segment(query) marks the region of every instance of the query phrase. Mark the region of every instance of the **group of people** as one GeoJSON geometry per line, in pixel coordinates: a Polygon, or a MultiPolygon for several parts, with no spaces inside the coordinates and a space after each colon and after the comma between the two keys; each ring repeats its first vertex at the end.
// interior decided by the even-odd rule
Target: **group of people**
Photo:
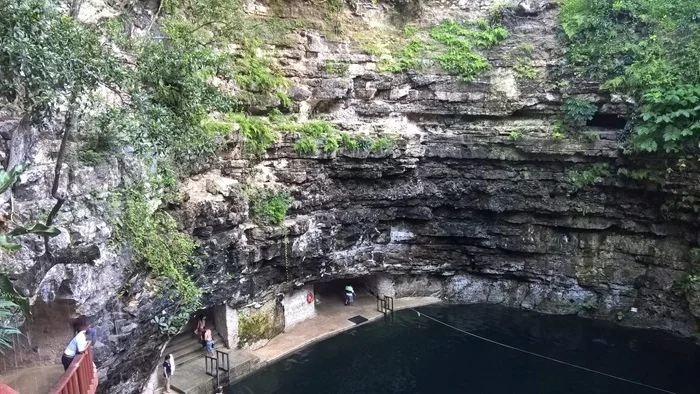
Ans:
{"type": "MultiPolygon", "coordinates": [[[[203,346],[206,347],[206,351],[209,356],[213,356],[213,338],[211,329],[208,328],[206,324],[206,316],[202,315],[199,315],[196,327],[194,333],[199,339],[203,346]]],[[[175,362],[172,354],[166,355],[162,366],[165,379],[165,393],[170,393],[170,381],[175,369],[175,362]]]]}
{"type": "Polygon", "coordinates": [[[206,349],[206,351],[209,356],[213,356],[213,338],[211,330],[206,325],[206,316],[202,315],[199,315],[197,326],[195,334],[200,336],[200,340],[202,344],[206,349]]]}
{"type": "MultiPolygon", "coordinates": [[[[95,342],[97,334],[95,329],[89,327],[84,319],[80,319],[73,324],[74,336],[62,354],[61,361],[64,367],[64,371],[68,369],[76,355],[84,353],[87,349],[88,345],[95,342]]],[[[211,329],[206,326],[206,316],[200,314],[195,331],[195,333],[199,338],[209,356],[213,356],[213,338],[211,329]]],[[[175,362],[172,354],[168,354],[164,359],[162,366],[165,379],[165,392],[170,394],[170,381],[172,376],[175,371],[175,362]]]]}
{"type": "MultiPolygon", "coordinates": [[[[88,326],[83,319],[73,324],[75,335],[64,351],[61,360],[65,370],[67,370],[77,354],[81,354],[85,352],[89,344],[96,340],[96,330],[88,326]]],[[[199,315],[196,328],[194,332],[198,337],[200,341],[205,348],[208,355],[213,357],[213,338],[211,329],[206,326],[206,316],[199,315]]],[[[175,364],[173,354],[168,354],[164,359],[162,366],[165,379],[165,392],[170,394],[170,381],[175,369],[175,364]]],[[[353,287],[350,285],[345,286],[345,305],[349,305],[353,303],[355,294],[353,287]]],[[[221,392],[219,388],[216,392],[221,392]]]]}

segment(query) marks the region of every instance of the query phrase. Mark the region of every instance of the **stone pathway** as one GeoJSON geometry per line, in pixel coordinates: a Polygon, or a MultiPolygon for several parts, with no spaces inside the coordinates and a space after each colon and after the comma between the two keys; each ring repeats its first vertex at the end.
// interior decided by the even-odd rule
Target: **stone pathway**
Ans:
{"type": "MultiPolygon", "coordinates": [[[[359,315],[364,317],[371,321],[376,320],[384,315],[376,310],[376,298],[370,294],[358,294],[353,305],[346,306],[340,301],[323,299],[316,307],[316,317],[303,321],[270,340],[267,345],[252,352],[260,361],[258,368],[275,361],[293,352],[329,337],[357,326],[347,319],[359,315]]],[[[394,306],[395,311],[403,309],[437,303],[442,300],[434,297],[407,297],[395,299],[394,306]]]]}

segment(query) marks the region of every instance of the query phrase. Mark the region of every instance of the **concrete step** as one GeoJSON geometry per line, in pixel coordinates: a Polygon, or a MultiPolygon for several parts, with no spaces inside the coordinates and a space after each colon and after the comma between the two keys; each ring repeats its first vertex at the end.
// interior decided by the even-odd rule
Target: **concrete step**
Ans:
{"type": "MultiPolygon", "coordinates": [[[[179,345],[175,348],[167,347],[164,354],[171,354],[175,357],[181,356],[190,352],[204,349],[206,347],[197,339],[192,339],[187,343],[179,345]]],[[[222,346],[223,346],[223,341],[220,336],[216,335],[213,338],[214,347],[216,348],[222,346]]]]}

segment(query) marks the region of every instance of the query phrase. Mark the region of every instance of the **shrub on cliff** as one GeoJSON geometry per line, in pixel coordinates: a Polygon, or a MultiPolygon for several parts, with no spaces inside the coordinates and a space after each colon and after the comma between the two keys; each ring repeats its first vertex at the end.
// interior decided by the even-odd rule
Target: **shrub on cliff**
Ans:
{"type": "Polygon", "coordinates": [[[579,75],[601,81],[604,89],[634,97],[639,103],[631,136],[627,142],[630,151],[688,153],[697,153],[700,140],[700,120],[698,116],[700,92],[700,20],[697,0],[563,0],[560,17],[568,48],[567,59],[579,75]]]}

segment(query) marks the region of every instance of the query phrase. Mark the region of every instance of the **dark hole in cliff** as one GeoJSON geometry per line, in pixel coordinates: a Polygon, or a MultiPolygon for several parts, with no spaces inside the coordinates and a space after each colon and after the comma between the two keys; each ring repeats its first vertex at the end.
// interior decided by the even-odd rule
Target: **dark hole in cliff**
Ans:
{"type": "Polygon", "coordinates": [[[604,128],[609,129],[613,129],[620,130],[624,129],[627,123],[627,119],[619,116],[615,114],[605,114],[597,112],[593,117],[587,124],[587,126],[604,128]]]}
{"type": "Polygon", "coordinates": [[[59,287],[56,295],[56,299],[59,300],[69,300],[73,297],[73,293],[69,285],[69,281],[68,280],[64,280],[59,287]]]}
{"type": "Polygon", "coordinates": [[[324,114],[332,112],[341,109],[343,103],[339,100],[321,100],[313,107],[312,114],[324,114]]]}

